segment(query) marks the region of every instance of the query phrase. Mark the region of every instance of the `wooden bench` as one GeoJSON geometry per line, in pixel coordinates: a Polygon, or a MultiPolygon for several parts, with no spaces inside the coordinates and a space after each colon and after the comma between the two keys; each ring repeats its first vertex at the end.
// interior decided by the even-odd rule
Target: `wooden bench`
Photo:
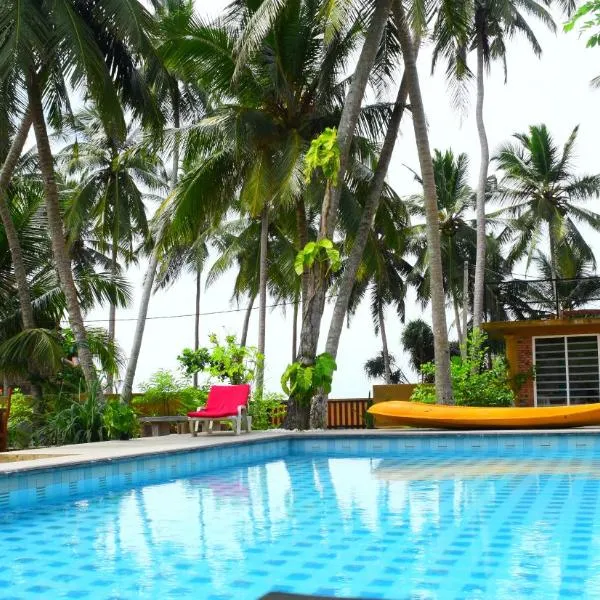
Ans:
{"type": "Polygon", "coordinates": [[[144,437],[168,435],[170,434],[172,425],[176,426],[178,434],[190,433],[191,431],[190,425],[188,421],[188,416],[177,416],[138,417],[141,427],[141,436],[144,437]]]}

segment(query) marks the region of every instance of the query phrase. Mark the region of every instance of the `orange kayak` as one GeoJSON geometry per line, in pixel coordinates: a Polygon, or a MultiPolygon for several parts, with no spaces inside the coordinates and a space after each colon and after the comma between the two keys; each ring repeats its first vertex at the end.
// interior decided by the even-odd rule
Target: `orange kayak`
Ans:
{"type": "Polygon", "coordinates": [[[369,408],[368,412],[376,416],[386,417],[388,421],[392,420],[398,425],[452,429],[511,429],[576,427],[591,425],[600,425],[600,403],[574,405],[570,406],[489,408],[437,405],[400,401],[387,401],[375,404],[369,408]]]}

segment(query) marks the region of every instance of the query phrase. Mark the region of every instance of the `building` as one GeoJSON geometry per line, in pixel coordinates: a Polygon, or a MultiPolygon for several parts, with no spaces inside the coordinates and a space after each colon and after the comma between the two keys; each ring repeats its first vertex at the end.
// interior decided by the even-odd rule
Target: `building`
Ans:
{"type": "Polygon", "coordinates": [[[600,402],[600,364],[599,360],[600,320],[600,311],[561,311],[560,316],[534,320],[491,322],[483,325],[491,339],[504,339],[507,359],[517,398],[516,404],[520,406],[545,406],[578,404],[600,402]]]}

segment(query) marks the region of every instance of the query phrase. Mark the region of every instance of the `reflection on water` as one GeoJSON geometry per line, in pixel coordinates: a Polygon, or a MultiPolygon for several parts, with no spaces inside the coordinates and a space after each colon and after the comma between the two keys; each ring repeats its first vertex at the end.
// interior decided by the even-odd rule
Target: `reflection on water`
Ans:
{"type": "Polygon", "coordinates": [[[600,598],[600,459],[559,456],[551,460],[487,459],[476,460],[430,456],[417,459],[321,458],[295,457],[247,467],[226,469],[210,475],[169,482],[36,511],[0,517],[0,548],[11,548],[0,576],[0,596],[49,597],[87,593],[89,597],[152,598],[253,599],[273,589],[309,594],[396,599],[405,597],[432,598],[600,598]]]}

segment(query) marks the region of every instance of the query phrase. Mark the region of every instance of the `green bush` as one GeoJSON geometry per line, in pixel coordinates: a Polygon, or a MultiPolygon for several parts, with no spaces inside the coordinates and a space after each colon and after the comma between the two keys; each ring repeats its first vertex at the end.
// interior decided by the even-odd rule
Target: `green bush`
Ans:
{"type": "Polygon", "coordinates": [[[82,400],[76,399],[67,399],[68,406],[50,416],[42,432],[43,437],[51,444],[59,445],[85,443],[101,441],[107,438],[104,426],[103,415],[105,405],[99,399],[95,390],[91,390],[82,400]]]}
{"type": "Polygon", "coordinates": [[[9,447],[19,449],[27,448],[31,445],[34,432],[34,418],[33,399],[29,396],[22,394],[17,388],[13,393],[11,399],[11,409],[8,424],[8,439],[9,447]]]}
{"type": "Polygon", "coordinates": [[[327,395],[331,390],[333,375],[337,368],[334,358],[328,353],[322,353],[316,357],[313,365],[306,366],[298,362],[294,362],[287,367],[281,378],[281,385],[284,392],[289,397],[293,397],[305,405],[310,403],[312,399],[319,390],[323,390],[327,395]]]}
{"type": "Polygon", "coordinates": [[[202,372],[210,377],[215,378],[219,381],[234,385],[238,384],[251,383],[254,379],[257,366],[264,359],[254,347],[241,346],[237,342],[235,336],[226,336],[224,345],[220,343],[217,335],[213,333],[208,336],[212,347],[193,350],[186,347],[177,358],[180,363],[185,374],[189,376],[202,372]]]}
{"type": "MultiPolygon", "coordinates": [[[[475,331],[469,336],[467,348],[467,358],[453,357],[451,361],[451,377],[453,388],[455,404],[461,406],[490,407],[505,407],[514,405],[514,394],[511,387],[507,364],[503,357],[495,357],[492,361],[491,368],[484,368],[486,333],[475,331]]],[[[429,383],[417,385],[411,397],[411,401],[436,404],[435,386],[429,383]]],[[[435,374],[435,363],[427,363],[420,368],[425,378],[429,378],[435,374]]]]}
{"type": "Polygon", "coordinates": [[[132,407],[121,403],[119,400],[113,400],[105,404],[102,416],[104,428],[109,439],[118,440],[126,440],[135,437],[139,434],[139,423],[136,415],[132,407]]]}
{"type": "Polygon", "coordinates": [[[282,394],[274,393],[266,393],[261,396],[251,400],[249,404],[249,414],[252,418],[252,428],[255,430],[266,430],[278,427],[272,424],[272,416],[274,412],[280,409],[285,403],[285,398],[282,394]]]}
{"type": "Polygon", "coordinates": [[[193,388],[183,379],[178,377],[170,371],[162,369],[152,375],[148,382],[142,383],[143,396],[136,396],[132,401],[132,405],[137,412],[146,416],[161,416],[185,414],[206,403],[207,390],[203,388],[193,388]]]}

